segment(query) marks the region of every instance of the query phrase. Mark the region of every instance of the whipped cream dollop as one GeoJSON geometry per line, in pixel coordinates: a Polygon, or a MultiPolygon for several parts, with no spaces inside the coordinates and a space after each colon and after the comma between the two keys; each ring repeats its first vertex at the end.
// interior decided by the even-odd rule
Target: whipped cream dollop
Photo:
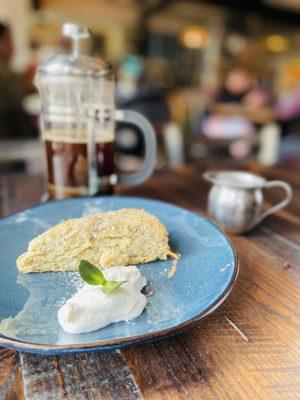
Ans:
{"type": "Polygon", "coordinates": [[[141,315],[146,305],[147,300],[145,295],[141,293],[141,289],[146,285],[146,280],[141,274],[138,268],[134,266],[114,267],[102,271],[106,280],[123,281],[128,281],[109,294],[104,294],[101,289],[101,286],[93,286],[86,284],[65,303],[58,311],[58,320],[64,331],[71,334],[85,333],[97,330],[115,322],[124,321],[128,321],[141,315]]]}

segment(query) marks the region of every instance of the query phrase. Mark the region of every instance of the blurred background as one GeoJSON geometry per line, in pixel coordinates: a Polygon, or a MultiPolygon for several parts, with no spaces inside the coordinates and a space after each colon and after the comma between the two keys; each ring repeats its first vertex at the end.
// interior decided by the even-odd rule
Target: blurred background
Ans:
{"type": "MultiPolygon", "coordinates": [[[[61,26],[64,22],[74,22],[90,27],[94,39],[83,51],[97,57],[103,57],[114,65],[116,77],[116,98],[118,107],[136,110],[144,114],[154,125],[159,145],[158,169],[168,166],[178,166],[184,163],[196,163],[223,159],[230,167],[236,163],[280,164],[296,168],[300,167],[300,0],[211,0],[205,1],[141,0],[0,0],[0,175],[18,173],[37,174],[42,172],[44,155],[43,148],[39,139],[38,122],[39,103],[33,79],[37,64],[55,55],[70,52],[70,44],[60,36],[61,26]]],[[[144,149],[139,133],[122,127],[118,130],[117,144],[124,163],[132,168],[138,167],[144,149]]]]}

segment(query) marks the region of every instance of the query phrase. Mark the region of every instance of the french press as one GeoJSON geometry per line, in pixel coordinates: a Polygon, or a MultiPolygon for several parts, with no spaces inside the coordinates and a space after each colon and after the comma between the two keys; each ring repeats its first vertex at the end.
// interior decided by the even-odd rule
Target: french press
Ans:
{"type": "Polygon", "coordinates": [[[141,183],[153,173],[156,157],[156,136],[150,123],[139,113],[132,111],[115,109],[114,88],[115,84],[112,66],[105,61],[81,54],[79,50],[79,41],[90,38],[90,31],[86,28],[75,24],[67,23],[62,26],[62,35],[71,39],[72,45],[72,53],[68,55],[58,55],[39,65],[35,77],[35,84],[39,91],[41,102],[40,124],[42,137],[45,143],[48,178],[48,191],[51,198],[61,198],[108,193],[115,183],[133,185],[141,183]],[[117,173],[114,163],[115,124],[116,120],[124,123],[138,127],[144,138],[145,148],[144,164],[140,171],[128,174],[117,173]]]}

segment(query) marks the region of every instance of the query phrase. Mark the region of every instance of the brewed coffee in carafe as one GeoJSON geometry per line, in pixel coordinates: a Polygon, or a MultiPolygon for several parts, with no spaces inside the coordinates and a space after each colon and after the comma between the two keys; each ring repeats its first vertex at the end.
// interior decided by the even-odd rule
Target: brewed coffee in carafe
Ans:
{"type": "MultiPolygon", "coordinates": [[[[83,134],[81,139],[77,141],[66,141],[58,135],[54,136],[54,131],[49,134],[44,136],[48,177],[48,191],[51,198],[70,197],[89,194],[89,174],[88,145],[85,138],[87,135],[83,134]]],[[[103,194],[109,194],[113,193],[112,186],[115,171],[114,164],[114,142],[112,137],[108,137],[101,141],[95,143],[95,157],[97,184],[94,194],[100,193],[103,194]]]]}
{"type": "MultiPolygon", "coordinates": [[[[63,187],[65,193],[72,197],[78,195],[86,195],[88,186],[88,158],[87,143],[83,141],[76,143],[71,143],[54,140],[45,140],[46,152],[46,157],[48,173],[48,189],[52,198],[58,197],[59,188],[63,187]]],[[[98,193],[108,194],[112,193],[112,186],[110,182],[110,178],[114,173],[114,141],[96,143],[96,164],[97,176],[101,179],[101,184],[98,188],[98,193]]]]}

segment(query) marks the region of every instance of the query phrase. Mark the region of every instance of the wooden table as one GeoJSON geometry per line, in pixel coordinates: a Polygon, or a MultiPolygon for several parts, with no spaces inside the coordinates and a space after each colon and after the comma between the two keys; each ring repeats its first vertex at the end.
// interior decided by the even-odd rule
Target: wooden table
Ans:
{"type": "MultiPolygon", "coordinates": [[[[103,353],[57,356],[41,356],[21,353],[0,348],[0,399],[22,399],[39,400],[56,399],[252,399],[300,399],[300,337],[299,333],[300,287],[300,173],[277,168],[263,170],[258,167],[251,169],[264,175],[269,179],[284,179],[293,185],[295,192],[294,200],[288,208],[274,216],[269,217],[264,224],[248,235],[231,237],[240,258],[240,275],[236,286],[229,298],[219,310],[190,331],[162,341],[103,353]],[[228,319],[234,323],[250,341],[245,340],[230,323],[228,319]]],[[[208,187],[201,177],[204,168],[188,166],[176,171],[162,171],[142,186],[128,189],[119,187],[118,192],[165,200],[204,214],[208,187]]],[[[0,180],[1,199],[0,212],[5,215],[38,202],[43,191],[43,181],[41,177],[14,177],[0,180]]],[[[275,191],[267,197],[269,203],[279,201],[281,193],[275,191]]]]}

